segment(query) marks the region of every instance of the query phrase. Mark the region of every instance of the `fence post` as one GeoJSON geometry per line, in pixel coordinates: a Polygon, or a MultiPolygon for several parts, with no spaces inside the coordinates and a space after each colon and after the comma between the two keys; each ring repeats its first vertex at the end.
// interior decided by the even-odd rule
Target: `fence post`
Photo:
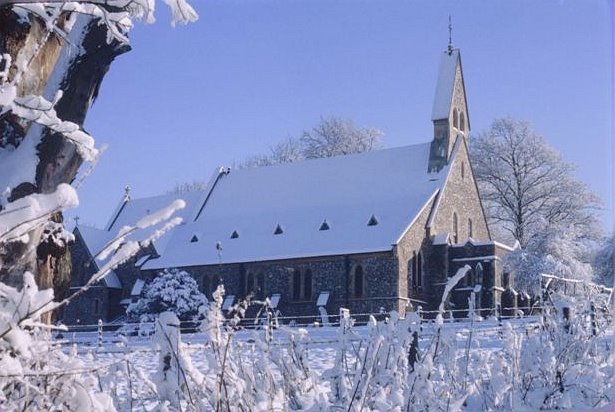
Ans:
{"type": "Polygon", "coordinates": [[[570,308],[568,307],[564,307],[562,313],[563,311],[564,329],[567,333],[569,333],[571,332],[570,321],[570,308]]]}
{"type": "Polygon", "coordinates": [[[103,339],[103,324],[102,319],[99,319],[98,322],[98,346],[99,348],[102,347],[103,339]]]}
{"type": "Polygon", "coordinates": [[[590,316],[591,328],[592,336],[596,336],[598,334],[597,333],[596,312],[594,303],[592,301],[590,304],[590,316]]]}
{"type": "Polygon", "coordinates": [[[420,304],[417,308],[417,312],[419,320],[419,329],[422,333],[423,329],[423,310],[421,305],[420,304]]]}

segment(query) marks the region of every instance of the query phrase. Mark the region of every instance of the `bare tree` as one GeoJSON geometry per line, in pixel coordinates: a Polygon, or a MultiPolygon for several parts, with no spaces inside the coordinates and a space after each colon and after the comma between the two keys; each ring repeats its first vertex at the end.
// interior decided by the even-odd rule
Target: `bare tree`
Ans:
{"type": "Polygon", "coordinates": [[[523,247],[531,237],[538,232],[553,225],[565,225],[574,226],[578,233],[589,235],[596,232],[598,226],[594,211],[599,206],[599,198],[589,191],[585,184],[577,180],[573,175],[574,168],[571,164],[563,161],[559,153],[534,131],[529,123],[508,118],[494,120],[489,130],[470,140],[471,156],[482,199],[490,222],[494,228],[518,241],[523,247]]]}

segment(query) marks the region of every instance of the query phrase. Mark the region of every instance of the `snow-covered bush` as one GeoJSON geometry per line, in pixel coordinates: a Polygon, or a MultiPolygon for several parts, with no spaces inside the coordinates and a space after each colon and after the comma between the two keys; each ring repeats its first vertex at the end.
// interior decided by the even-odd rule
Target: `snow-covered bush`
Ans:
{"type": "Polygon", "coordinates": [[[41,314],[53,308],[53,291],[49,289],[40,291],[37,286],[31,273],[25,272],[22,291],[0,283],[0,372],[0,409],[5,410],[70,410],[115,411],[111,397],[99,390],[95,373],[96,367],[76,356],[76,347],[68,353],[49,343],[49,334],[40,321],[41,314]]]}
{"type": "Polygon", "coordinates": [[[164,312],[172,312],[182,321],[195,320],[202,311],[201,307],[207,304],[207,299],[204,294],[199,291],[197,283],[191,275],[186,271],[174,269],[166,269],[159,273],[153,280],[145,285],[141,296],[138,301],[128,306],[127,311],[130,320],[135,321],[140,321],[146,319],[151,322],[158,314],[164,312]]]}
{"type": "Polygon", "coordinates": [[[579,236],[578,232],[572,227],[553,226],[533,236],[524,248],[518,248],[511,252],[505,257],[504,264],[507,269],[514,274],[514,283],[516,289],[527,292],[536,296],[539,292],[541,287],[540,274],[546,273],[563,278],[591,282],[593,278],[593,272],[590,264],[591,258],[591,246],[586,240],[579,236]]]}

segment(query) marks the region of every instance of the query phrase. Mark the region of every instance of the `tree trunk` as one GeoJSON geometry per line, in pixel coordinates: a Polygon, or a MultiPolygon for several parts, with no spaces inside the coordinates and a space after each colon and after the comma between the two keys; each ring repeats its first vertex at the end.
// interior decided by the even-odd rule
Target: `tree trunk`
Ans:
{"type": "MultiPolygon", "coordinates": [[[[130,49],[128,45],[113,41],[107,44],[107,28],[92,17],[64,12],[56,19],[56,26],[61,30],[49,31],[41,17],[28,14],[28,19],[24,19],[10,6],[0,7],[0,55],[9,54],[13,63],[6,81],[16,83],[19,96],[40,95],[51,101],[58,90],[63,90],[63,96],[54,107],[59,118],[82,126],[87,112],[98,93],[101,82],[114,58],[130,49]],[[15,62],[29,61],[28,69],[19,77],[15,62]]],[[[9,188],[8,203],[33,193],[52,193],[59,184],[72,182],[83,160],[77,151],[75,145],[60,134],[8,113],[0,117],[0,150],[16,148],[29,138],[36,143],[38,162],[35,174],[30,180],[21,182],[9,188]]],[[[68,249],[40,248],[42,228],[30,234],[30,240],[28,244],[18,242],[0,245],[0,281],[20,286],[22,273],[27,270],[34,273],[40,288],[47,288],[65,282],[70,268],[66,254],[68,249]]],[[[61,223],[62,217],[59,213],[51,219],[61,223]]]]}

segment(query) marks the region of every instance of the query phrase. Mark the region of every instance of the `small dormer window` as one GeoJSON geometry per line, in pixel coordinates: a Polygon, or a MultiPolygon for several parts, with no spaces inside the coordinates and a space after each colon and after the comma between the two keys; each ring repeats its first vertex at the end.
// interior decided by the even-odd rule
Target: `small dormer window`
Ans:
{"type": "Polygon", "coordinates": [[[279,223],[274,230],[274,235],[279,235],[284,233],[284,231],[281,225],[279,223]]]}
{"type": "Polygon", "coordinates": [[[330,229],[330,225],[328,223],[326,219],[325,219],[320,226],[319,230],[321,231],[325,231],[330,229]]]}
{"type": "Polygon", "coordinates": [[[191,243],[194,243],[199,241],[199,239],[197,235],[195,233],[190,240],[191,243]]]}
{"type": "Polygon", "coordinates": [[[239,238],[239,234],[237,230],[234,230],[231,235],[230,237],[231,239],[235,239],[239,238]]]}
{"type": "Polygon", "coordinates": [[[379,222],[375,215],[372,215],[369,220],[367,224],[369,226],[374,226],[378,225],[379,222]]]}

